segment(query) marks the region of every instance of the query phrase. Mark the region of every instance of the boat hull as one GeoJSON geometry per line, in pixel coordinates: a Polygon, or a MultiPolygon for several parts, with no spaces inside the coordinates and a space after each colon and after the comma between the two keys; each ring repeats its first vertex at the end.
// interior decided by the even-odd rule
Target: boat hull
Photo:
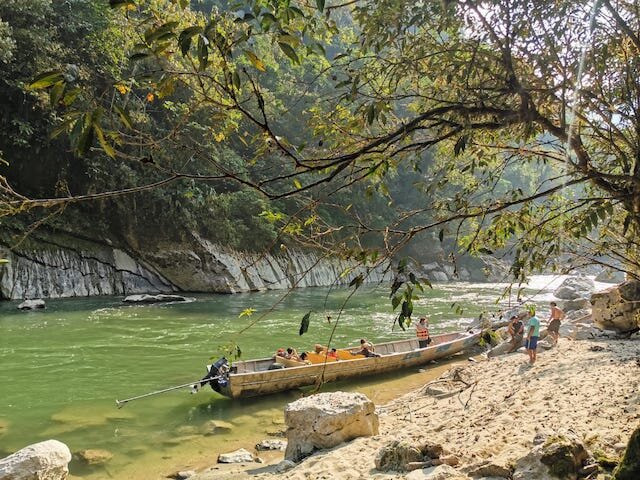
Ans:
{"type": "Polygon", "coordinates": [[[480,336],[480,332],[469,332],[433,336],[431,346],[424,348],[418,348],[418,341],[413,339],[385,343],[376,345],[376,352],[382,356],[337,361],[269,370],[274,359],[262,359],[236,363],[224,384],[215,390],[229,398],[255,397],[321,383],[373,375],[422,365],[431,361],[450,356],[476,344],[480,336]]]}

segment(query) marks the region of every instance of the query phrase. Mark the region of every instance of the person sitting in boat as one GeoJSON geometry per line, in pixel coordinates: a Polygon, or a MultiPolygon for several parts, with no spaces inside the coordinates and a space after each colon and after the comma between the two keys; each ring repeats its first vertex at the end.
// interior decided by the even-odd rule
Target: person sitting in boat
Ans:
{"type": "Polygon", "coordinates": [[[431,342],[428,326],[427,319],[426,317],[421,317],[419,321],[416,325],[416,333],[418,340],[419,344],[419,348],[426,348],[431,342]]]}
{"type": "Polygon", "coordinates": [[[337,358],[337,352],[336,348],[332,348],[327,354],[327,357],[334,358],[338,359],[337,358]]]}
{"type": "Polygon", "coordinates": [[[292,360],[298,361],[302,361],[296,350],[291,347],[289,347],[285,356],[285,358],[292,360]]]}
{"type": "Polygon", "coordinates": [[[279,348],[276,353],[276,357],[277,356],[281,357],[286,358],[286,352],[284,348],[279,348]]]}
{"type": "Polygon", "coordinates": [[[363,338],[363,339],[360,340],[360,351],[356,352],[355,355],[363,355],[366,357],[380,357],[380,355],[376,353],[375,354],[375,349],[372,343],[363,338]]]}

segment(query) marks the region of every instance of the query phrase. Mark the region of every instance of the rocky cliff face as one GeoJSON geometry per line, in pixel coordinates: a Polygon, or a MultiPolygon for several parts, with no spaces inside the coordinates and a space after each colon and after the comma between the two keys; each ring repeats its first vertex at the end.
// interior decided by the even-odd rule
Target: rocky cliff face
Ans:
{"type": "MultiPolygon", "coordinates": [[[[50,240],[30,238],[27,244],[12,251],[0,243],[0,258],[7,258],[10,262],[0,266],[0,298],[7,299],[40,298],[104,295],[122,295],[151,292],[204,292],[231,293],[297,287],[322,286],[347,283],[362,271],[362,267],[351,268],[349,263],[336,258],[324,258],[317,254],[285,249],[281,255],[257,254],[243,254],[223,249],[197,236],[190,244],[168,244],[138,254],[95,242],[66,239],[55,243],[50,240]]],[[[368,281],[380,281],[385,273],[380,268],[369,273],[368,281]]]]}

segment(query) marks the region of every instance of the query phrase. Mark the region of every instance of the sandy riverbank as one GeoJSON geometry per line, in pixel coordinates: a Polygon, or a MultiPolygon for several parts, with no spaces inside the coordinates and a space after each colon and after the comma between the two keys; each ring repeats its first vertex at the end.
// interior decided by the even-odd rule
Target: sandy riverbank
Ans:
{"type": "Polygon", "coordinates": [[[378,408],[380,417],[380,436],[361,438],[328,451],[318,452],[284,474],[273,472],[274,465],[281,457],[272,455],[266,460],[270,463],[239,466],[224,466],[198,474],[198,479],[213,478],[308,479],[386,479],[405,478],[406,474],[376,471],[374,467],[375,452],[393,439],[404,439],[415,445],[428,440],[441,444],[462,461],[459,468],[486,460],[506,465],[525,455],[531,448],[536,434],[572,431],[585,442],[591,452],[599,452],[612,456],[620,455],[633,429],[640,423],[640,339],[626,341],[606,339],[587,341],[560,340],[558,348],[539,353],[537,364],[530,368],[525,363],[526,355],[516,353],[462,366],[465,378],[478,384],[457,395],[439,399],[419,389],[378,408]]]}

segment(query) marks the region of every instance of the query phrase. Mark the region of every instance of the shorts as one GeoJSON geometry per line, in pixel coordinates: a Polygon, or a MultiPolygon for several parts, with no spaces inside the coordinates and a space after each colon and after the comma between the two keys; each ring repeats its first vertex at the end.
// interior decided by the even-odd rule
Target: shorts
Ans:
{"type": "Polygon", "coordinates": [[[525,345],[526,349],[531,350],[535,350],[537,347],[538,337],[536,336],[531,336],[526,342],[525,340],[525,345]]]}
{"type": "Polygon", "coordinates": [[[551,332],[555,333],[559,333],[560,321],[559,319],[552,319],[547,329],[547,330],[550,334],[551,332]]]}

